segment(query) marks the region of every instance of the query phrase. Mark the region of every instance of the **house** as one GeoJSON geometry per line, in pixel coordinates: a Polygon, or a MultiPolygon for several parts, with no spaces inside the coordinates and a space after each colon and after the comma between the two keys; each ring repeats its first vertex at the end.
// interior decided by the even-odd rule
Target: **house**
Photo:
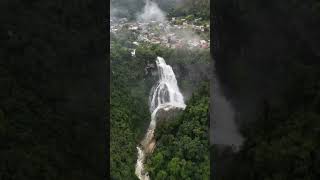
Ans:
{"type": "Polygon", "coordinates": [[[134,49],[131,51],[131,55],[134,56],[135,56],[136,49],[134,49]]]}
{"type": "Polygon", "coordinates": [[[130,25],[129,30],[138,30],[138,27],[136,26],[131,26],[130,25]]]}
{"type": "Polygon", "coordinates": [[[139,43],[135,41],[135,42],[132,43],[137,46],[139,45],[139,43]]]}

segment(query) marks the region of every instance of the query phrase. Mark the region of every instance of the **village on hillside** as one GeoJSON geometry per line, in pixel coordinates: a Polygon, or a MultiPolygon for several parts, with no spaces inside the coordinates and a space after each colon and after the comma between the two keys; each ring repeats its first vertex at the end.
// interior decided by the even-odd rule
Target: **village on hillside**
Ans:
{"type": "MultiPolygon", "coordinates": [[[[153,21],[147,22],[129,22],[126,18],[116,19],[114,18],[110,19],[110,32],[116,34],[122,31],[129,31],[135,34],[137,38],[132,43],[137,46],[141,43],[146,42],[153,44],[159,44],[165,46],[169,48],[199,48],[208,49],[210,46],[210,37],[202,38],[197,34],[205,33],[209,34],[210,29],[210,25],[208,24],[201,25],[196,22],[201,21],[201,18],[196,19],[192,20],[188,20],[181,18],[177,18],[173,17],[170,21],[162,22],[153,21]]],[[[135,52],[133,49],[132,56],[135,52]]]]}

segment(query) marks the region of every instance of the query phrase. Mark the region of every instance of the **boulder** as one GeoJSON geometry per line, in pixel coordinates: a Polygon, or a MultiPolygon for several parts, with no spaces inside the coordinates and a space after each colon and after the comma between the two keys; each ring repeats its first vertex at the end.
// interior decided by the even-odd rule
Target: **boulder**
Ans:
{"type": "Polygon", "coordinates": [[[166,111],[166,109],[162,109],[158,110],[158,112],[156,114],[157,123],[163,121],[169,120],[175,117],[181,112],[182,112],[182,109],[177,107],[170,106],[166,111]]]}

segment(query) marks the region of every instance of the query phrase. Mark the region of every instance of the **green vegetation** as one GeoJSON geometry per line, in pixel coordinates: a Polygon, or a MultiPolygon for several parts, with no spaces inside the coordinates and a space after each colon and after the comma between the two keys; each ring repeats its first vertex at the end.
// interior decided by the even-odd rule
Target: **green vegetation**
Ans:
{"type": "MultiPolygon", "coordinates": [[[[136,147],[143,136],[150,120],[150,114],[148,106],[148,99],[151,88],[158,79],[157,74],[150,73],[156,71],[156,66],[155,61],[157,56],[163,57],[173,68],[176,74],[179,85],[184,95],[190,96],[191,94],[201,82],[208,79],[207,73],[209,68],[210,56],[209,50],[172,49],[148,43],[141,43],[137,48],[130,43],[136,38],[134,34],[124,28],[123,31],[116,34],[111,34],[111,82],[111,135],[110,139],[111,175],[112,179],[136,179],[134,171],[137,155],[136,147]],[[130,53],[134,47],[136,56],[132,57],[130,53]]],[[[167,148],[172,148],[172,154],[165,155],[156,153],[153,157],[157,159],[165,158],[161,163],[168,164],[168,170],[167,166],[161,167],[155,165],[152,176],[156,170],[160,172],[156,174],[158,179],[169,177],[175,179],[187,178],[208,179],[209,173],[209,164],[208,137],[207,128],[208,88],[203,88],[192,97],[186,113],[177,119],[166,125],[167,129],[157,131],[157,136],[160,136],[161,132],[168,131],[176,142],[192,140],[188,147],[183,147],[182,144],[171,145],[161,138],[157,147],[162,151],[167,148]],[[182,130],[177,134],[171,131],[171,126],[175,128],[179,128],[182,130]],[[201,156],[193,154],[194,152],[202,149],[203,153],[201,156]],[[196,171],[187,172],[196,166],[202,167],[196,171]],[[194,147],[187,152],[185,149],[190,147],[194,147]],[[194,134],[187,134],[188,129],[194,134]],[[191,125],[187,120],[192,118],[191,125]],[[194,129],[189,129],[194,125],[194,129]],[[179,122],[182,122],[181,128],[179,122]],[[193,173],[192,177],[189,173],[193,173]],[[187,154],[183,155],[182,152],[187,154]]],[[[137,12],[141,12],[143,5],[142,1],[126,1],[121,0],[110,2],[120,10],[127,9],[118,14],[121,17],[126,17],[130,20],[134,19],[137,12]]],[[[170,7],[176,6],[174,1],[157,2],[162,9],[166,10],[165,6],[170,7]]],[[[190,6],[195,4],[189,4],[182,7],[174,13],[191,11],[190,6]]],[[[188,20],[192,21],[204,11],[202,10],[195,13],[189,13],[188,20]]],[[[160,30],[155,27],[153,31],[156,32],[160,30]]],[[[196,4],[198,8],[202,5],[196,4]]],[[[208,5],[205,9],[209,10],[208,5]]]]}
{"type": "Polygon", "coordinates": [[[320,130],[320,115],[319,111],[320,97],[319,85],[320,79],[320,66],[307,66],[300,64],[296,64],[288,75],[289,79],[284,92],[283,96],[278,96],[265,100],[264,105],[257,110],[258,113],[256,121],[243,125],[242,129],[243,133],[247,139],[240,153],[236,155],[240,160],[236,164],[242,167],[237,170],[244,176],[237,177],[244,179],[250,175],[264,179],[276,179],[280,178],[285,179],[318,179],[320,176],[319,166],[320,130]]]}
{"type": "Polygon", "coordinates": [[[185,16],[187,20],[190,20],[194,18],[201,18],[204,20],[209,20],[210,18],[210,0],[185,0],[181,3],[175,4],[170,7],[174,7],[167,10],[169,18],[170,17],[176,17],[185,16]]]}
{"type": "Polygon", "coordinates": [[[107,90],[105,74],[107,70],[106,65],[105,46],[107,38],[104,20],[107,10],[104,2],[83,0],[75,1],[1,0],[0,5],[1,18],[0,68],[0,180],[7,180],[89,180],[102,180],[106,172],[106,166],[108,159],[106,151],[106,105],[107,99],[106,94],[107,90]]]}
{"type": "MultiPolygon", "coordinates": [[[[3,14],[0,18],[1,23],[0,74],[0,141],[0,179],[7,180],[57,180],[94,180],[103,179],[107,171],[108,158],[106,150],[107,132],[106,122],[108,116],[106,107],[106,103],[109,98],[107,94],[106,68],[106,53],[107,31],[105,22],[106,10],[105,2],[101,1],[84,0],[74,1],[2,0],[0,9],[3,14]]],[[[144,132],[142,132],[149,123],[150,117],[147,98],[155,77],[145,75],[144,68],[147,62],[156,59],[153,50],[137,50],[137,58],[132,58],[128,50],[129,44],[125,44],[132,35],[129,34],[118,38],[122,40],[111,42],[111,59],[112,70],[111,118],[110,124],[114,129],[110,132],[111,144],[111,171],[114,179],[122,179],[135,178],[133,170],[136,157],[136,146],[144,132]]],[[[161,53],[165,54],[167,50],[158,49],[161,53]]]]}
{"type": "Polygon", "coordinates": [[[144,0],[111,0],[110,3],[111,6],[110,11],[111,15],[123,18],[124,17],[128,19],[129,20],[133,20],[135,19],[137,14],[135,13],[141,12],[143,9],[144,4],[144,0]]]}
{"type": "Polygon", "coordinates": [[[151,83],[147,86],[147,81],[144,81],[144,71],[145,61],[143,60],[132,58],[128,49],[120,45],[118,39],[112,39],[111,44],[111,52],[110,56],[112,73],[111,76],[111,118],[110,123],[111,127],[110,140],[111,178],[116,180],[132,178],[132,179],[136,179],[134,172],[137,153],[136,147],[145,132],[142,131],[149,121],[150,117],[148,102],[148,95],[151,83]]]}
{"type": "Polygon", "coordinates": [[[209,104],[209,87],[208,83],[204,83],[192,96],[187,104],[187,108],[178,117],[168,120],[160,122],[157,128],[156,133],[157,146],[148,163],[147,166],[152,179],[159,180],[176,180],[180,179],[191,180],[191,179],[208,180],[210,174],[209,145],[209,132],[208,134],[209,122],[208,112],[209,104]]]}
{"type": "Polygon", "coordinates": [[[213,50],[217,53],[216,62],[216,69],[227,95],[233,102],[240,115],[237,120],[246,139],[241,151],[234,154],[230,153],[232,157],[229,164],[225,163],[231,158],[227,156],[215,158],[217,170],[213,170],[216,179],[236,180],[261,179],[267,180],[286,179],[320,179],[320,158],[319,154],[320,142],[320,114],[319,110],[320,104],[320,84],[319,41],[314,39],[319,39],[319,15],[318,2],[313,0],[309,1],[255,1],[247,0],[231,1],[227,0],[216,4],[216,15],[222,17],[217,21],[216,30],[220,33],[218,38],[221,48],[213,50]]]}
{"type": "MultiPolygon", "coordinates": [[[[144,136],[147,127],[150,121],[150,115],[148,101],[150,89],[158,79],[157,74],[153,74],[146,70],[147,66],[152,71],[156,71],[156,66],[155,61],[157,56],[164,57],[167,63],[173,67],[175,72],[178,77],[179,86],[185,91],[192,92],[200,83],[208,78],[206,71],[210,63],[209,50],[172,49],[147,43],[140,44],[136,50],[136,56],[132,57],[130,53],[132,45],[124,40],[131,35],[125,33],[113,35],[110,43],[111,45],[110,53],[111,61],[111,124],[110,148],[111,166],[111,175],[112,179],[136,179],[134,172],[137,155],[137,151],[136,147],[144,136]]],[[[168,129],[168,133],[172,133],[172,137],[178,142],[181,138],[187,141],[191,138],[195,140],[191,141],[190,147],[199,145],[199,147],[194,147],[187,155],[192,155],[193,151],[203,149],[203,156],[189,157],[177,156],[171,163],[171,159],[177,155],[173,154],[184,151],[182,145],[176,144],[176,149],[172,149],[172,158],[166,156],[163,163],[170,163],[171,170],[178,163],[187,163],[187,168],[191,169],[195,166],[201,166],[201,170],[194,172],[196,178],[201,179],[208,176],[209,164],[209,152],[204,148],[208,147],[207,119],[208,97],[208,87],[204,87],[199,92],[195,93],[191,100],[186,113],[178,119],[167,125],[168,129]],[[170,127],[180,128],[179,122],[181,122],[181,133],[185,133],[190,128],[195,127],[193,135],[184,134],[183,137],[173,132],[169,132],[170,127]],[[193,123],[189,125],[187,119],[193,119],[193,123]]],[[[163,169],[157,176],[166,176],[166,173],[175,178],[180,178],[180,175],[171,174],[163,169]]],[[[157,148],[166,148],[168,142],[157,145],[157,148]]],[[[182,177],[189,176],[185,172],[182,177]]],[[[161,155],[156,155],[157,158],[161,158],[161,155]]],[[[172,144],[167,147],[173,148],[172,144]]],[[[180,174],[184,172],[176,172],[180,174]]],[[[158,131],[161,132],[166,129],[158,131]]]]}

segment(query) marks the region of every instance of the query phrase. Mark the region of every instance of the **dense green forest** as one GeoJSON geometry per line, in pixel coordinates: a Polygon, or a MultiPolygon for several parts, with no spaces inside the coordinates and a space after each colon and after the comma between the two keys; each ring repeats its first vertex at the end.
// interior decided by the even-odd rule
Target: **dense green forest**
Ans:
{"type": "Polygon", "coordinates": [[[89,1],[85,0],[75,1],[1,0],[0,5],[0,20],[1,24],[0,33],[0,115],[0,180],[35,180],[39,179],[54,180],[86,179],[99,180],[105,176],[108,161],[106,145],[106,123],[107,81],[105,76],[107,75],[105,48],[107,37],[104,20],[107,10],[104,1],[89,1]]]}
{"type": "MultiPolygon", "coordinates": [[[[111,175],[111,179],[137,179],[134,173],[137,156],[137,151],[136,147],[141,141],[150,122],[151,115],[149,111],[149,94],[152,87],[158,80],[158,75],[155,61],[158,55],[163,57],[167,63],[171,65],[176,76],[181,91],[187,100],[191,97],[192,93],[197,90],[201,82],[209,79],[209,73],[210,53],[208,49],[173,49],[150,43],[140,43],[138,47],[132,44],[137,35],[130,31],[122,30],[116,34],[111,33],[110,49],[111,75],[111,134],[110,139],[111,175]],[[135,49],[135,56],[130,55],[133,49],[135,49]]],[[[189,116],[195,118],[207,117],[207,110],[208,102],[204,100],[208,95],[205,90],[201,90],[202,94],[192,98],[190,106],[197,106],[198,103],[202,103],[200,107],[205,106],[196,114],[185,114],[183,119],[181,116],[176,122],[181,121],[189,116]],[[193,102],[198,97],[205,98],[200,102],[193,102]]],[[[188,162],[188,165],[194,166],[200,164],[204,167],[197,174],[198,178],[202,175],[208,178],[209,164],[209,151],[205,151],[202,156],[189,159],[185,158],[188,162]]],[[[209,147],[208,142],[208,136],[204,136],[207,132],[207,125],[199,123],[199,133],[195,143],[200,143],[201,147],[209,147]]],[[[179,151],[182,147],[178,146],[171,150],[175,151],[179,151]]],[[[170,174],[174,178],[180,178],[180,175],[170,174]]],[[[157,146],[159,147],[166,146],[166,144],[157,146]]],[[[170,160],[161,162],[164,164],[170,160]]],[[[177,124],[174,126],[178,127],[181,125],[177,124]]],[[[182,175],[191,177],[186,174],[182,175]]],[[[201,121],[199,119],[194,121],[201,121]]]]}
{"type": "Polygon", "coordinates": [[[160,121],[156,133],[157,147],[148,163],[148,170],[152,179],[159,180],[173,180],[178,179],[191,180],[208,180],[210,175],[209,142],[209,131],[208,133],[209,125],[209,86],[207,82],[206,84],[201,85],[199,89],[194,92],[187,104],[187,108],[180,114],[172,119],[160,121]]]}
{"type": "Polygon", "coordinates": [[[134,170],[135,166],[137,152],[136,147],[144,133],[143,131],[144,127],[147,127],[150,117],[148,102],[149,89],[151,89],[151,83],[146,83],[149,81],[144,81],[145,75],[144,73],[145,59],[136,59],[132,58],[129,50],[119,44],[117,39],[113,38],[111,42],[110,56],[111,66],[111,79],[110,83],[111,87],[111,105],[110,110],[111,114],[110,123],[111,130],[110,137],[110,153],[111,165],[110,174],[112,179],[122,179],[135,178],[134,170]]]}
{"type": "Polygon", "coordinates": [[[215,1],[215,40],[219,45],[214,50],[217,73],[223,85],[223,90],[232,101],[239,114],[236,120],[246,140],[241,149],[238,153],[213,147],[212,154],[215,169],[212,170],[216,179],[247,179],[308,179],[312,180],[320,178],[320,130],[320,66],[319,55],[320,51],[319,36],[320,9],[319,2],[314,0],[300,1],[262,1],[240,0],[238,1],[215,1]]]}
{"type": "MultiPolygon", "coordinates": [[[[130,37],[130,35],[122,34],[118,36],[112,36],[110,53],[111,61],[111,130],[110,142],[111,174],[112,179],[121,179],[136,178],[134,172],[135,164],[137,156],[137,152],[136,147],[141,140],[150,121],[150,115],[148,101],[150,89],[159,78],[144,69],[152,64],[154,65],[152,71],[156,71],[155,60],[157,56],[164,57],[168,63],[172,65],[176,72],[178,80],[181,82],[181,88],[183,92],[190,93],[200,84],[200,82],[209,78],[206,73],[209,62],[209,50],[198,51],[192,51],[185,49],[179,49],[175,50],[159,46],[160,45],[144,44],[140,45],[136,50],[136,56],[131,56],[129,45],[124,37],[130,37]],[[190,71],[190,65],[203,70],[204,71],[190,71]]],[[[206,99],[208,95],[203,89],[200,94],[190,100],[191,106],[195,106],[202,103],[198,106],[204,108],[194,114],[190,114],[190,118],[200,118],[203,116],[207,117],[206,109],[208,105],[206,99]],[[196,102],[192,102],[200,96],[203,100],[196,102]]],[[[207,132],[207,126],[198,122],[193,123],[199,123],[199,132],[204,134],[197,134],[199,141],[203,147],[208,146],[204,141],[208,142],[208,137],[203,135],[207,132]]],[[[196,163],[201,161],[194,159],[190,159],[189,163],[193,162],[192,167],[196,163]]],[[[181,121],[189,116],[187,113],[176,122],[181,121]]],[[[182,147],[178,146],[172,151],[177,151],[182,147]]],[[[202,163],[208,166],[208,161],[202,163]]],[[[208,123],[206,119],[201,123],[208,123]]],[[[207,151],[204,155],[210,155],[207,151]]],[[[165,144],[158,146],[160,147],[165,146],[165,144]]],[[[177,123],[175,126],[180,127],[177,123]]]]}
{"type": "Polygon", "coordinates": [[[186,16],[188,16],[193,15],[194,17],[201,18],[205,20],[209,20],[210,18],[210,0],[186,0],[182,1],[174,6],[171,6],[173,5],[167,3],[164,5],[162,5],[161,0],[159,0],[160,2],[160,7],[164,7],[162,8],[167,12],[169,17],[186,16]]]}

